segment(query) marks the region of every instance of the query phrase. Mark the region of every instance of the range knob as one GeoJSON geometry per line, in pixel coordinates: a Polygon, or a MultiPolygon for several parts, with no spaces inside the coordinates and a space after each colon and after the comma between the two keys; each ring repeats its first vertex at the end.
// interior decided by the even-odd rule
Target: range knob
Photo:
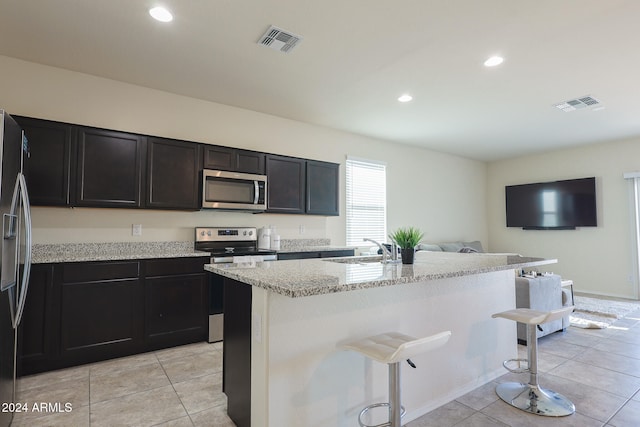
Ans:
{"type": "Polygon", "coordinates": [[[208,237],[212,236],[212,232],[210,230],[208,231],[207,232],[207,236],[210,236],[208,237]]]}
{"type": "Polygon", "coordinates": [[[247,231],[245,229],[243,232],[244,237],[245,236],[247,235],[247,231]]]}
{"type": "Polygon", "coordinates": [[[252,236],[253,235],[253,231],[251,229],[249,232],[249,236],[252,236]]]}
{"type": "Polygon", "coordinates": [[[201,231],[200,235],[203,236],[205,235],[205,231],[201,231]]]}

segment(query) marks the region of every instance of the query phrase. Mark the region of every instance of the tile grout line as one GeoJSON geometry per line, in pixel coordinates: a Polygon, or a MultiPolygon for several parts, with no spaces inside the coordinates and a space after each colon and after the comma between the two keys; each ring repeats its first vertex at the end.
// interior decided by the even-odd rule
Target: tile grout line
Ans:
{"type": "Polygon", "coordinates": [[[171,386],[173,391],[180,402],[180,403],[192,426],[195,425],[183,401],[180,397],[175,387],[173,382],[167,373],[165,368],[162,362],[158,357],[157,353],[154,350],[154,355],[171,386]]]}

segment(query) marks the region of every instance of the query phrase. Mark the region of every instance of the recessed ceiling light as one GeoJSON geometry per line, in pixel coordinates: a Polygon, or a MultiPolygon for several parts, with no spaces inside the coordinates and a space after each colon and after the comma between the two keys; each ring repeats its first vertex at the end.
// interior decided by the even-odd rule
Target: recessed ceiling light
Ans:
{"type": "Polygon", "coordinates": [[[504,58],[499,56],[493,56],[489,58],[484,62],[484,64],[485,66],[490,67],[496,66],[501,64],[504,60],[504,58]]]}
{"type": "Polygon", "coordinates": [[[166,8],[158,6],[150,9],[149,14],[155,19],[161,22],[169,22],[173,20],[173,16],[172,15],[166,8]]]}
{"type": "Polygon", "coordinates": [[[410,101],[414,98],[411,95],[407,94],[402,94],[398,99],[399,102],[405,103],[410,101]]]}

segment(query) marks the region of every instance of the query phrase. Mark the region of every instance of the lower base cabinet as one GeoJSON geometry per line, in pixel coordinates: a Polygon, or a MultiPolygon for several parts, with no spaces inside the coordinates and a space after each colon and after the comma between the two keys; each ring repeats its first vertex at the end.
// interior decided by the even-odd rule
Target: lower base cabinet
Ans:
{"type": "Polygon", "coordinates": [[[17,375],[22,376],[24,372],[31,373],[41,372],[47,370],[46,366],[52,360],[54,352],[53,345],[55,341],[52,337],[54,326],[51,319],[55,318],[53,302],[53,265],[49,264],[32,265],[30,276],[30,282],[27,294],[27,303],[24,308],[22,319],[18,332],[18,346],[20,354],[17,366],[17,375]]]}
{"type": "Polygon", "coordinates": [[[207,277],[203,270],[203,262],[198,260],[193,261],[189,260],[185,261],[178,260],[158,261],[147,262],[147,275],[145,281],[145,340],[147,348],[154,349],[167,347],[206,340],[208,329],[208,317],[207,310],[208,296],[207,277]]]}
{"type": "Polygon", "coordinates": [[[39,264],[33,265],[23,319],[19,329],[19,348],[18,375],[25,375],[118,357],[205,340],[207,331],[207,313],[208,289],[203,268],[206,258],[180,258],[131,261],[90,262],[55,264],[39,264]]]}
{"type": "Polygon", "coordinates": [[[60,359],[66,364],[81,364],[139,352],[143,347],[142,323],[143,313],[140,309],[143,302],[143,297],[140,276],[140,262],[90,262],[85,263],[61,264],[62,280],[57,287],[60,304],[60,359]]]}

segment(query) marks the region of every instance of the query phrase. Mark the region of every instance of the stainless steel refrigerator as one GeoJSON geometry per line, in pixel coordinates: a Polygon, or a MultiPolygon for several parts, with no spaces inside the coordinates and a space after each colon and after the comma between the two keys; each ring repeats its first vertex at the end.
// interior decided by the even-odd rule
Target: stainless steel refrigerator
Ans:
{"type": "Polygon", "coordinates": [[[9,114],[0,109],[0,213],[2,217],[2,243],[0,247],[0,402],[3,409],[0,413],[0,427],[9,426],[13,416],[12,408],[15,401],[17,349],[17,328],[20,323],[26,298],[31,264],[31,224],[29,200],[23,170],[28,151],[27,141],[22,130],[9,114]]]}

